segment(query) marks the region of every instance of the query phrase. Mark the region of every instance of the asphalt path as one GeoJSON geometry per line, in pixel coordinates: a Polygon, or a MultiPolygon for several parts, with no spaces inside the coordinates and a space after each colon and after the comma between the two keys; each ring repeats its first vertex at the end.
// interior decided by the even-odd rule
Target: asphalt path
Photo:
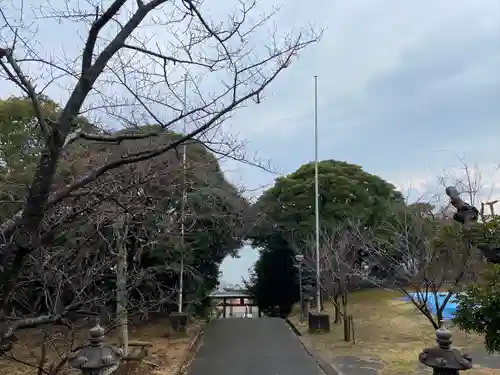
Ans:
{"type": "Polygon", "coordinates": [[[324,375],[314,360],[307,352],[283,319],[265,317],[253,319],[237,318],[217,320],[206,327],[200,348],[187,370],[187,375],[324,375]]]}

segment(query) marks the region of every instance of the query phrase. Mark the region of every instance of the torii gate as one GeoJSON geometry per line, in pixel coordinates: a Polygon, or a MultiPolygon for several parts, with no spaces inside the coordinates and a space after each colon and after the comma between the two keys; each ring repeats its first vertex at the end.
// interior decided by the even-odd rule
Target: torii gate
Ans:
{"type": "MultiPolygon", "coordinates": [[[[244,315],[247,316],[252,313],[253,308],[258,306],[257,305],[248,291],[244,290],[225,290],[223,291],[218,291],[211,293],[209,297],[214,300],[218,300],[217,305],[222,307],[222,317],[225,318],[227,317],[227,307],[230,308],[229,312],[229,316],[233,316],[233,307],[245,307],[245,311],[244,315]]],[[[262,316],[260,309],[256,308],[258,309],[258,317],[262,316]]]]}

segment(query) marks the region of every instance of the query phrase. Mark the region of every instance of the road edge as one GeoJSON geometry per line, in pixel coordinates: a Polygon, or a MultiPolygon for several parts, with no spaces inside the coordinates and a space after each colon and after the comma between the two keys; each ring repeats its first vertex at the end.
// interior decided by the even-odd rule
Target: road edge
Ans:
{"type": "Polygon", "coordinates": [[[202,325],[197,332],[189,344],[188,349],[183,358],[179,366],[173,374],[174,375],[183,375],[186,371],[189,365],[193,359],[199,348],[201,343],[201,339],[204,333],[205,326],[211,323],[207,323],[202,325]]]}
{"type": "Polygon", "coordinates": [[[345,374],[341,371],[334,365],[325,360],[317,351],[309,347],[301,340],[302,334],[289,318],[285,318],[285,321],[289,326],[306,352],[310,355],[321,370],[327,375],[343,375],[345,374]]]}

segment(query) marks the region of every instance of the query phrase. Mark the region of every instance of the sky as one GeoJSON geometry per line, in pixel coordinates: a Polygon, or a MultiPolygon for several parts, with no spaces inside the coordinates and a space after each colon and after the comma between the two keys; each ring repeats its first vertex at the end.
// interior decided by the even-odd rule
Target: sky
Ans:
{"type": "MultiPolygon", "coordinates": [[[[500,134],[500,2],[487,0],[453,1],[350,1],[325,1],[320,12],[300,1],[286,1],[284,19],[297,21],[297,17],[326,27],[326,33],[320,43],[309,48],[271,90],[267,99],[252,116],[239,113],[235,118],[253,149],[263,156],[269,158],[286,174],[314,159],[314,75],[318,75],[318,108],[319,158],[343,160],[361,165],[367,172],[374,173],[395,184],[407,195],[416,199],[435,192],[438,176],[460,176],[462,167],[459,157],[481,173],[486,195],[493,194],[500,180],[496,172],[500,159],[498,143],[500,134]]],[[[240,282],[259,255],[252,248],[243,248],[240,259],[226,259],[222,266],[223,280],[232,283],[240,282]]],[[[239,166],[229,173],[237,181],[246,182],[255,188],[272,184],[275,177],[250,167],[239,166]]]]}
{"type": "MultiPolygon", "coordinates": [[[[293,172],[302,164],[314,160],[314,75],[318,75],[318,107],[319,159],[338,159],[361,165],[367,172],[376,174],[393,183],[412,199],[424,198],[436,191],[438,176],[463,177],[461,158],[476,171],[480,171],[485,197],[494,194],[500,185],[497,167],[500,162],[500,59],[500,2],[495,0],[441,1],[412,1],[356,0],[323,2],[321,11],[300,1],[290,0],[286,2],[282,22],[286,25],[288,19],[310,21],[327,27],[322,41],[305,51],[272,88],[266,101],[251,115],[240,112],[235,118],[254,151],[271,159],[285,174],[293,172]]],[[[256,260],[259,253],[252,249],[244,248],[239,259],[226,259],[222,266],[224,281],[239,282],[256,260]]],[[[237,181],[244,181],[256,188],[273,183],[275,177],[253,168],[240,166],[229,173],[237,181]]]]}
{"type": "MultiPolygon", "coordinates": [[[[226,131],[245,141],[248,154],[271,161],[280,174],[288,174],[314,158],[314,76],[318,75],[318,108],[319,158],[343,160],[360,165],[368,172],[378,175],[396,185],[411,199],[417,199],[436,192],[438,176],[461,176],[461,159],[481,173],[486,198],[500,192],[500,177],[497,173],[500,157],[499,139],[500,133],[500,2],[496,0],[342,0],[323,1],[320,8],[299,0],[287,0],[274,19],[277,29],[292,29],[311,24],[325,30],[322,40],[306,49],[265,92],[261,102],[240,110],[223,126],[226,131]]],[[[278,175],[232,161],[224,161],[222,165],[230,181],[247,188],[254,197],[263,189],[270,186],[278,175]]],[[[222,268],[224,282],[239,283],[257,258],[257,251],[247,247],[240,252],[240,259],[225,259],[222,268]]],[[[62,33],[54,23],[39,29],[48,44],[65,43],[67,50],[78,32],[69,29],[62,33]]],[[[204,6],[221,15],[235,4],[236,0],[219,0],[204,6]]],[[[274,2],[261,0],[257,5],[258,10],[266,11],[274,2]]],[[[0,85],[0,95],[5,95],[6,86],[0,85]]]]}

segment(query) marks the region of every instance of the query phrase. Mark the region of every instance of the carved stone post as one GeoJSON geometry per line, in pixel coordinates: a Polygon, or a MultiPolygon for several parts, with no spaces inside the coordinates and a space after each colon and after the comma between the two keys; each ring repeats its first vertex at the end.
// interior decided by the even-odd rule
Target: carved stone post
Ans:
{"type": "Polygon", "coordinates": [[[472,368],[472,360],[469,355],[460,353],[457,349],[451,349],[452,339],[452,333],[443,326],[436,331],[436,340],[439,346],[431,348],[427,348],[422,351],[419,356],[419,361],[425,365],[433,369],[433,375],[459,375],[459,371],[467,370],[472,368]]]}
{"type": "Polygon", "coordinates": [[[122,349],[113,347],[104,343],[104,329],[98,324],[90,330],[89,344],[78,352],[71,356],[69,363],[70,366],[81,371],[82,375],[108,375],[112,373],[118,368],[123,356],[123,352],[122,349]]]}

